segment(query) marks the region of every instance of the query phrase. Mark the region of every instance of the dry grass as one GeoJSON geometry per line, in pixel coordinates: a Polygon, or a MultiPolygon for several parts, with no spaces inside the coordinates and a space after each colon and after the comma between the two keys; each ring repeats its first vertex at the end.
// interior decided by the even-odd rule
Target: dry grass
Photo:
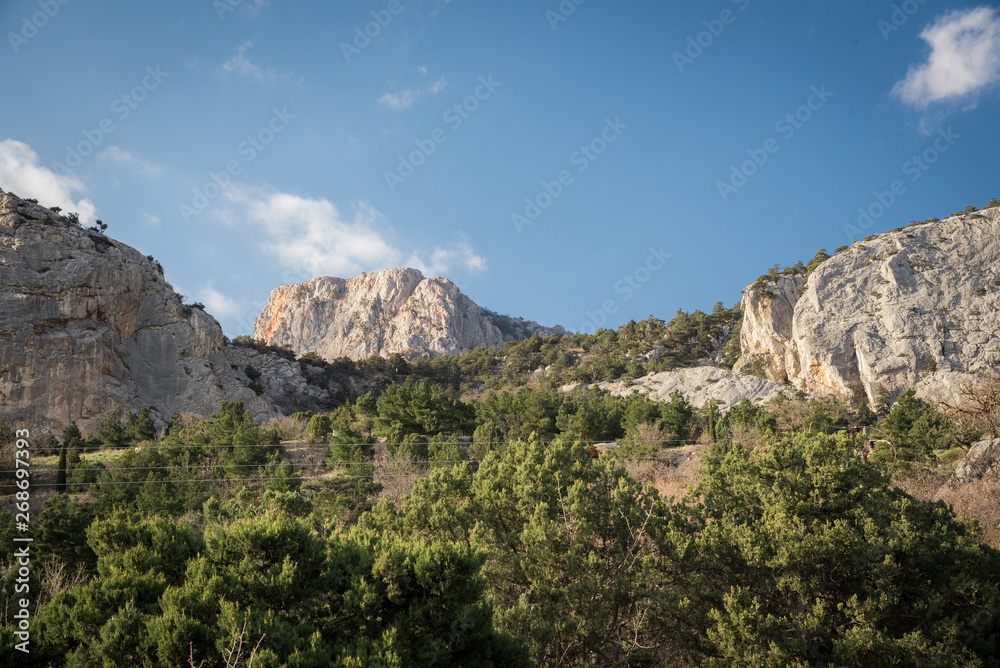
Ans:
{"type": "Polygon", "coordinates": [[[983,541],[995,549],[1000,549],[1000,480],[990,480],[982,479],[977,481],[953,486],[949,485],[941,487],[933,498],[944,501],[950,505],[957,516],[976,519],[983,529],[983,541]]]}
{"type": "Polygon", "coordinates": [[[399,509],[403,500],[413,489],[418,479],[427,474],[429,468],[428,464],[422,463],[398,462],[391,457],[385,443],[380,441],[375,446],[374,458],[375,480],[383,486],[379,497],[390,499],[399,509]]]}
{"type": "Polygon", "coordinates": [[[996,549],[1000,549],[1000,480],[986,478],[967,483],[956,484],[951,479],[950,466],[948,470],[929,471],[916,469],[912,471],[898,474],[893,477],[893,485],[920,500],[931,501],[941,500],[950,505],[956,517],[976,520],[981,525],[983,542],[996,549]]]}
{"type": "Polygon", "coordinates": [[[697,481],[701,453],[705,451],[705,446],[684,446],[686,447],[664,449],[649,457],[656,459],[645,459],[627,460],[623,462],[624,468],[636,481],[643,485],[651,482],[663,499],[676,501],[683,497],[690,485],[697,481]]]}
{"type": "Polygon", "coordinates": [[[307,440],[306,431],[308,424],[308,420],[294,419],[290,416],[279,416],[271,419],[265,426],[265,428],[273,428],[277,430],[279,437],[281,441],[303,441],[307,440]]]}

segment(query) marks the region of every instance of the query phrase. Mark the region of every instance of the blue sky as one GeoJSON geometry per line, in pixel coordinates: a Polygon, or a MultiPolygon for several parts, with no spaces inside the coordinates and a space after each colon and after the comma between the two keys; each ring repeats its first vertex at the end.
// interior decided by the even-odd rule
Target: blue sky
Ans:
{"type": "Polygon", "coordinates": [[[997,166],[1000,59],[1000,10],[980,2],[814,0],[776,5],[758,0],[687,2],[388,0],[343,3],[297,0],[180,0],[169,3],[65,0],[7,0],[0,5],[0,62],[6,102],[0,109],[0,187],[109,224],[108,234],[159,259],[176,290],[205,303],[230,336],[248,333],[271,288],[320,275],[346,276],[405,264],[451,279],[483,307],[581,331],[644,317],[738,302],[742,288],[775,263],[792,264],[855,238],[1000,197],[997,166]]]}

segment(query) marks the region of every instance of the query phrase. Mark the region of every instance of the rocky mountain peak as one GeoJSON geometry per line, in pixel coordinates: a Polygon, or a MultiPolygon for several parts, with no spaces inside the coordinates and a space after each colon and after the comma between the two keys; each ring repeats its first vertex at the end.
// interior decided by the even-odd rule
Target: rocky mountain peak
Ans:
{"type": "Polygon", "coordinates": [[[409,359],[455,354],[479,346],[497,346],[512,338],[522,338],[535,334],[542,336],[565,333],[561,327],[548,328],[529,321],[494,314],[479,307],[452,282],[440,277],[426,278],[420,271],[410,268],[395,268],[346,278],[323,277],[275,288],[261,315],[256,319],[253,336],[272,345],[287,346],[298,354],[312,351],[329,360],[341,357],[361,359],[374,355],[386,356],[398,353],[409,359]]]}

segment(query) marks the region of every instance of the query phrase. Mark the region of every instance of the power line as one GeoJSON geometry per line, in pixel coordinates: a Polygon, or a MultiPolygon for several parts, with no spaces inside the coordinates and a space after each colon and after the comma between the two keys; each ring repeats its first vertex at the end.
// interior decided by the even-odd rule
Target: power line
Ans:
{"type": "MultiPolygon", "coordinates": [[[[68,473],[79,471],[92,472],[96,471],[109,473],[119,471],[131,471],[179,469],[190,470],[200,468],[264,468],[273,464],[235,464],[216,463],[209,465],[180,465],[140,466],[132,467],[116,466],[97,468],[89,468],[71,467],[66,469],[68,473]]],[[[420,460],[353,461],[319,462],[312,464],[305,464],[294,467],[300,470],[322,466],[328,467],[362,465],[381,466],[455,464],[472,463],[478,460],[438,460],[424,459],[420,460]]],[[[651,461],[660,461],[670,463],[675,461],[676,457],[615,457],[613,461],[624,462],[651,461]]],[[[16,470],[0,470],[0,474],[16,474],[16,470]]],[[[56,471],[56,468],[45,468],[46,472],[56,471]]],[[[293,465],[289,462],[282,462],[279,466],[286,464],[293,465]]]]}
{"type": "MultiPolygon", "coordinates": [[[[344,447],[389,444],[383,440],[374,442],[332,443],[313,444],[309,443],[294,443],[286,442],[278,444],[182,444],[174,445],[161,442],[151,442],[145,446],[104,447],[96,449],[84,446],[64,449],[69,452],[74,451],[96,452],[141,451],[147,448],[181,448],[186,449],[253,448],[328,448],[335,445],[344,447]]],[[[669,440],[638,440],[627,439],[628,443],[646,444],[657,443],[674,443],[690,445],[700,445],[701,443],[679,439],[669,440]]],[[[590,440],[573,439],[573,443],[578,443],[582,445],[600,445],[627,440],[623,437],[619,439],[590,440]]],[[[480,441],[490,445],[507,445],[517,443],[526,443],[528,439],[517,439],[500,441],[480,441]]],[[[466,444],[472,441],[450,439],[444,443],[451,444],[466,444]]],[[[541,440],[542,444],[552,444],[557,440],[541,440]]],[[[393,442],[393,444],[402,444],[402,442],[393,442]]],[[[56,450],[62,450],[61,446],[56,448],[56,450]]]]}

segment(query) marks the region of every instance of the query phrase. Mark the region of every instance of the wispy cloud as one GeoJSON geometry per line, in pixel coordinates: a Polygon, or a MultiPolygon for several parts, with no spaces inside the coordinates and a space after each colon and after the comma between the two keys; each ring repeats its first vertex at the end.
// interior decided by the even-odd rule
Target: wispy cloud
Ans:
{"type": "Polygon", "coordinates": [[[227,191],[227,198],[234,209],[225,218],[250,222],[262,232],[265,238],[260,244],[261,252],[276,259],[286,270],[285,281],[295,282],[325,275],[348,277],[364,272],[405,265],[413,267],[429,274],[442,274],[457,268],[478,272],[486,269],[486,260],[475,253],[470,244],[462,237],[458,243],[435,247],[426,261],[421,251],[404,253],[386,239],[384,215],[365,202],[355,204],[353,215],[346,216],[328,199],[316,199],[234,183],[227,191]]]}
{"type": "Polygon", "coordinates": [[[245,309],[235,300],[224,294],[215,288],[210,281],[200,289],[197,294],[198,300],[202,302],[206,307],[206,311],[216,317],[227,318],[234,318],[242,315],[245,309]]]}
{"type": "Polygon", "coordinates": [[[239,77],[256,83],[263,86],[268,86],[280,81],[292,81],[296,78],[290,73],[277,73],[273,67],[262,67],[251,61],[247,53],[253,45],[253,41],[249,40],[236,47],[236,55],[221,65],[220,72],[224,75],[234,74],[239,77]]]}
{"type": "Polygon", "coordinates": [[[478,273],[487,269],[487,263],[484,257],[476,254],[470,245],[464,239],[446,247],[435,247],[431,253],[428,262],[423,260],[419,252],[415,252],[408,258],[406,265],[420,270],[427,275],[434,275],[447,273],[455,266],[459,266],[472,273],[478,273]]]}
{"type": "Polygon", "coordinates": [[[6,139],[0,143],[0,187],[25,198],[29,197],[37,199],[44,206],[59,206],[65,211],[77,212],[82,223],[92,223],[96,218],[96,208],[89,198],[75,200],[73,193],[86,190],[83,184],[73,173],[58,175],[48,168],[40,164],[39,157],[26,143],[11,139],[6,139]]]}
{"type": "Polygon", "coordinates": [[[135,173],[148,177],[163,174],[164,167],[138,158],[116,146],[112,145],[105,149],[98,157],[103,160],[111,162],[126,167],[135,173]]]}
{"type": "Polygon", "coordinates": [[[951,12],[941,17],[922,31],[920,36],[927,42],[931,50],[927,62],[911,67],[905,78],[894,85],[893,92],[906,102],[920,108],[925,108],[933,102],[962,99],[974,95],[1000,79],[1000,16],[995,8],[981,7],[951,12]]]}
{"type": "MultiPolygon", "coordinates": [[[[427,87],[414,89],[408,87],[396,92],[388,92],[379,98],[378,103],[394,111],[402,111],[408,109],[424,100],[441,92],[446,88],[446,79],[442,77],[427,87]]],[[[422,68],[425,74],[427,68],[422,68]]]]}
{"type": "Polygon", "coordinates": [[[149,227],[159,227],[161,223],[160,217],[154,214],[147,213],[142,211],[141,214],[143,219],[149,227]]]}

